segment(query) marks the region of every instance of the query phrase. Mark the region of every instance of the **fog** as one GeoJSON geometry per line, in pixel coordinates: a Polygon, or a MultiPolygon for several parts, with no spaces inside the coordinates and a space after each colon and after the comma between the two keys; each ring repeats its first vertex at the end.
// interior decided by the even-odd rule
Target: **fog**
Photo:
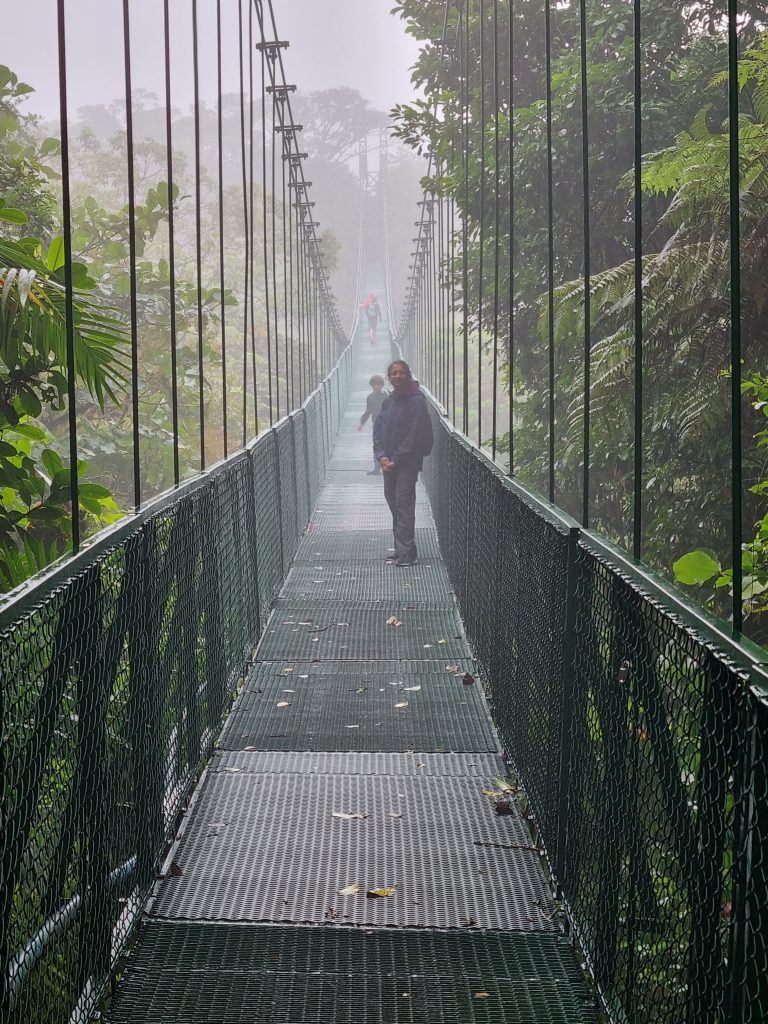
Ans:
{"type": "MultiPolygon", "coordinates": [[[[403,22],[390,14],[392,0],[274,0],[274,13],[281,37],[291,42],[285,60],[291,79],[303,93],[345,85],[358,90],[375,108],[386,110],[412,96],[409,69],[417,57],[417,44],[404,30],[403,22]]],[[[89,0],[67,0],[67,39],[69,51],[69,103],[73,113],[81,106],[118,99],[123,89],[121,4],[116,0],[94,4],[89,0]]],[[[6,19],[0,50],[0,63],[6,64],[35,88],[34,110],[49,118],[58,115],[58,88],[56,74],[56,9],[52,0],[34,0],[24,19],[6,19]],[[35,23],[35,32],[29,32],[30,21],[35,23]]],[[[162,0],[133,0],[131,7],[133,50],[133,70],[135,86],[163,95],[163,66],[158,57],[162,44],[162,0]]],[[[171,16],[174,27],[172,46],[186,45],[188,0],[171,0],[171,16]]],[[[225,66],[225,92],[236,87],[237,64],[232,62],[225,66]]],[[[177,90],[173,101],[181,105],[191,102],[191,91],[186,97],[177,90]]],[[[205,18],[205,7],[214,8],[212,0],[199,3],[199,17],[205,18]]],[[[221,9],[224,18],[234,5],[224,4],[221,9]]]]}

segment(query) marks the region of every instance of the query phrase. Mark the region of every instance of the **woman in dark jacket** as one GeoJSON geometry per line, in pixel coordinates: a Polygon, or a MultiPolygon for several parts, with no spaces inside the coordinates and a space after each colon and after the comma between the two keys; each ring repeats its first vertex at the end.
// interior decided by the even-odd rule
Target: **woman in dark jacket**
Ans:
{"type": "Polygon", "coordinates": [[[415,541],[415,514],[416,484],[423,460],[432,450],[433,438],[431,421],[425,398],[407,363],[397,360],[390,364],[387,373],[393,392],[385,399],[373,433],[374,455],[383,469],[385,497],[392,513],[395,551],[394,558],[388,560],[399,566],[414,565],[418,559],[415,541]]]}

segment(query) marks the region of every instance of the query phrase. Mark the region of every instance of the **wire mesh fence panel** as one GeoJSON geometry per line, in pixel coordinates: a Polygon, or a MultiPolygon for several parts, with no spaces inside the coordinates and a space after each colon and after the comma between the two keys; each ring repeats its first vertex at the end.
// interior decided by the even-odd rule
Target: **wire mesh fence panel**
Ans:
{"type": "Polygon", "coordinates": [[[299,534],[299,507],[308,512],[306,478],[305,449],[321,448],[330,391],[319,393],[318,415],[284,423],[177,495],[172,495],[112,543],[97,544],[85,567],[72,577],[66,567],[36,590],[20,612],[4,611],[0,636],[0,671],[3,687],[0,757],[1,951],[3,965],[0,1016],[3,1024],[48,1024],[87,1019],[97,1006],[116,958],[136,924],[163,852],[173,835],[183,804],[219,732],[221,722],[277,594],[299,534]]]}
{"type": "Polygon", "coordinates": [[[685,610],[650,597],[632,570],[612,561],[594,538],[513,481],[503,479],[491,462],[434,413],[435,445],[426,476],[446,564],[490,700],[495,725],[518,774],[567,911],[611,1020],[629,1022],[758,1021],[768,1014],[766,889],[768,708],[764,693],[749,682],[755,671],[743,654],[741,669],[686,620],[685,610]]]}
{"type": "Polygon", "coordinates": [[[765,709],[746,686],[746,678],[721,655],[582,543],[577,556],[577,609],[573,668],[574,714],[571,725],[572,768],[569,801],[567,857],[563,883],[581,938],[609,1008],[633,1021],[756,1019],[766,1011],[764,984],[756,977],[765,961],[764,912],[756,912],[746,892],[764,891],[765,822],[753,812],[765,795],[763,756],[765,709]]]}
{"type": "Polygon", "coordinates": [[[307,424],[305,410],[300,410],[291,416],[293,426],[296,492],[297,540],[302,536],[307,525],[312,507],[310,503],[307,457],[307,424]]]}
{"type": "Polygon", "coordinates": [[[278,501],[279,518],[282,535],[283,569],[280,575],[282,579],[289,566],[296,548],[298,538],[297,532],[296,482],[295,473],[293,431],[290,419],[286,419],[275,428],[277,449],[278,481],[279,490],[278,501]]]}

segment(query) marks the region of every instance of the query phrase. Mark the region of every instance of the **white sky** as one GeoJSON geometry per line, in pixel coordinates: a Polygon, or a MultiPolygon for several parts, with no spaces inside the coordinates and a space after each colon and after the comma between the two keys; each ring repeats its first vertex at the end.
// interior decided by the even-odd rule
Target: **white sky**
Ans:
{"type": "MultiPolygon", "coordinates": [[[[304,92],[346,85],[357,89],[377,108],[385,110],[412,97],[409,69],[417,56],[417,44],[404,30],[403,22],[389,13],[394,0],[272,0],[280,36],[291,43],[284,57],[287,76],[304,92]]],[[[67,33],[70,112],[84,104],[107,103],[123,93],[122,0],[67,0],[67,33]]],[[[0,36],[0,64],[6,64],[37,90],[26,108],[53,118],[58,112],[55,0],[28,0],[23,16],[5,18],[0,36]]],[[[133,86],[163,95],[162,0],[131,0],[133,86]]],[[[191,0],[171,0],[172,48],[181,57],[190,47],[189,16],[191,0]]],[[[201,50],[215,47],[215,0],[198,0],[201,50]]],[[[236,44],[237,0],[222,0],[225,21],[223,46],[226,53],[228,36],[236,44]]],[[[174,103],[180,107],[191,103],[191,87],[187,75],[174,74],[174,103]]],[[[224,92],[238,89],[238,64],[225,61],[224,92]]],[[[200,76],[215,88],[214,67],[203,53],[200,76]]]]}

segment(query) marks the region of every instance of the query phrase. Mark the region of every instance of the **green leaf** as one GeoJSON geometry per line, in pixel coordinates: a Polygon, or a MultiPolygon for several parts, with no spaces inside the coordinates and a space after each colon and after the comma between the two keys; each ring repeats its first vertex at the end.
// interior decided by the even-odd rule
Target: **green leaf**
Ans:
{"type": "Polygon", "coordinates": [[[58,520],[67,516],[67,511],[57,506],[42,506],[30,511],[29,516],[30,520],[45,522],[52,522],[58,520]]]}
{"type": "Polygon", "coordinates": [[[65,259],[65,251],[64,240],[62,236],[58,236],[52,240],[47,250],[46,261],[49,270],[55,271],[64,265],[65,259]]]}
{"type": "Polygon", "coordinates": [[[61,459],[57,453],[51,449],[47,449],[42,452],[41,460],[46,471],[49,477],[53,480],[58,472],[64,467],[61,459]]]}
{"type": "Polygon", "coordinates": [[[27,215],[22,211],[18,209],[7,207],[0,207],[0,219],[15,224],[22,225],[27,223],[28,221],[27,215]]]}
{"type": "Polygon", "coordinates": [[[25,388],[19,392],[18,401],[22,412],[34,418],[40,416],[42,409],[41,403],[37,395],[29,388],[25,388]]]}
{"type": "Polygon", "coordinates": [[[720,565],[708,552],[698,549],[688,553],[673,563],[673,569],[677,582],[687,585],[695,585],[704,583],[720,572],[720,565]]]}
{"type": "Polygon", "coordinates": [[[81,496],[98,499],[111,497],[111,494],[109,490],[101,485],[93,483],[81,483],[79,489],[79,493],[81,496]]]}

